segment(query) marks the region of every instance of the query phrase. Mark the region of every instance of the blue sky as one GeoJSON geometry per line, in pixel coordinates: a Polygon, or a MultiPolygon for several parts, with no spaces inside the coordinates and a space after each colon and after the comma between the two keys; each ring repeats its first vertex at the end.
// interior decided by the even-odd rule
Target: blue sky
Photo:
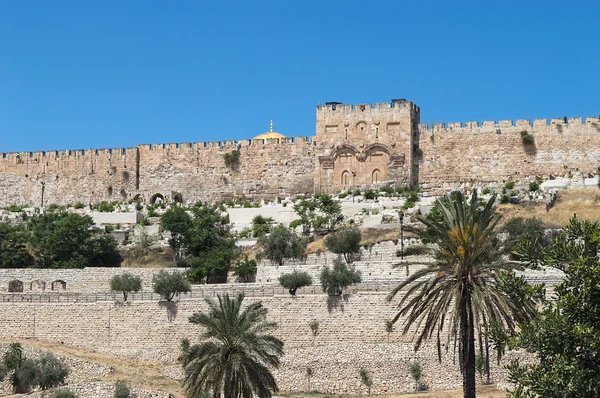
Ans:
{"type": "Polygon", "coordinates": [[[407,98],[420,106],[422,123],[458,121],[599,115],[600,111],[600,55],[598,51],[600,3],[596,1],[341,1],[259,1],[223,2],[135,0],[71,1],[0,1],[0,152],[134,146],[139,143],[184,142],[250,138],[266,130],[272,115],[276,130],[288,136],[315,135],[315,106],[320,102],[384,102],[394,98],[407,98]]]}

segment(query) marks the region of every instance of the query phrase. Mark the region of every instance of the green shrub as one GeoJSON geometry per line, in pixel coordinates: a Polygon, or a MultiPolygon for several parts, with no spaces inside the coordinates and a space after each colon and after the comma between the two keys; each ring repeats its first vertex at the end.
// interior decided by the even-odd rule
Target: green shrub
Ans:
{"type": "Polygon", "coordinates": [[[36,377],[37,385],[43,390],[45,390],[64,384],[65,381],[69,373],[69,367],[60,359],[52,353],[43,353],[37,361],[37,365],[38,373],[36,377]]]}
{"type": "Polygon", "coordinates": [[[73,207],[76,209],[83,209],[85,206],[86,205],[82,202],[79,202],[75,203],[73,207]]]}
{"type": "Polygon", "coordinates": [[[116,380],[115,387],[114,398],[135,398],[136,395],[133,392],[130,387],[126,382],[122,380],[118,380],[117,382],[116,380]]]}
{"type": "Polygon", "coordinates": [[[409,369],[411,376],[415,382],[415,391],[419,390],[420,381],[422,376],[422,367],[420,363],[418,362],[412,362],[410,365],[409,369]]]}
{"type": "Polygon", "coordinates": [[[272,225],[274,221],[272,217],[265,217],[261,215],[256,215],[252,220],[252,234],[254,238],[259,238],[271,232],[273,227],[272,225]]]}
{"type": "Polygon", "coordinates": [[[268,236],[264,236],[259,239],[259,243],[263,248],[262,254],[274,264],[283,265],[285,260],[291,258],[300,259],[304,258],[304,255],[307,244],[306,240],[299,237],[294,233],[281,225],[274,228],[272,233],[268,236]]]}
{"type": "Polygon", "coordinates": [[[356,228],[344,228],[335,232],[326,238],[325,245],[331,252],[343,255],[347,263],[352,263],[356,254],[360,252],[360,244],[362,237],[361,231],[356,228]]]}
{"type": "Polygon", "coordinates": [[[145,217],[141,219],[140,224],[140,225],[144,226],[148,226],[150,225],[150,221],[148,217],[145,217]]]}
{"type": "Polygon", "coordinates": [[[237,276],[244,282],[249,282],[253,279],[256,274],[257,268],[257,261],[253,259],[254,260],[249,260],[247,254],[243,261],[237,261],[233,268],[233,273],[237,276]]]}
{"type": "Polygon", "coordinates": [[[62,389],[55,391],[52,396],[52,398],[78,398],[78,395],[71,391],[67,389],[62,389]]]}
{"type": "Polygon", "coordinates": [[[348,195],[348,193],[346,192],[341,192],[343,193],[339,193],[338,196],[339,199],[343,199],[347,197],[348,195]]]}
{"type": "Polygon", "coordinates": [[[113,276],[110,281],[110,287],[112,291],[121,292],[123,293],[124,301],[127,301],[128,294],[131,292],[137,292],[142,289],[141,278],[128,272],[124,272],[123,274],[113,276]]]}
{"type": "Polygon", "coordinates": [[[191,290],[191,285],[190,283],[181,272],[173,271],[175,272],[169,272],[165,270],[162,270],[153,276],[153,291],[168,301],[172,300],[176,294],[190,292],[191,290]]]}
{"type": "Polygon", "coordinates": [[[481,192],[481,195],[492,195],[494,192],[492,188],[490,187],[484,187],[481,192]]]}
{"type": "Polygon", "coordinates": [[[312,279],[308,273],[303,271],[295,270],[291,273],[284,274],[279,277],[279,282],[281,286],[287,289],[290,289],[290,294],[295,296],[296,289],[312,285],[312,279]]]}
{"type": "Polygon", "coordinates": [[[373,381],[367,370],[363,369],[361,369],[359,373],[362,382],[367,388],[368,394],[370,394],[373,383],[373,381]]]}
{"type": "Polygon", "coordinates": [[[513,181],[509,181],[505,183],[504,188],[506,190],[513,190],[515,186],[515,182],[513,181]]]}
{"type": "Polygon", "coordinates": [[[378,192],[374,190],[370,189],[367,189],[364,194],[364,198],[366,199],[370,199],[372,200],[377,199],[378,195],[378,192]]]}
{"type": "Polygon", "coordinates": [[[4,208],[4,209],[9,211],[12,212],[21,212],[28,206],[24,205],[19,205],[13,204],[11,205],[4,208]]]}
{"type": "Polygon", "coordinates": [[[226,166],[232,168],[239,164],[240,156],[240,152],[236,150],[234,150],[229,153],[224,154],[223,157],[226,166]]]}
{"type": "Polygon", "coordinates": [[[324,292],[325,292],[330,296],[340,296],[345,288],[355,283],[360,283],[361,279],[360,272],[349,269],[343,261],[336,259],[331,270],[327,265],[322,271],[320,277],[320,281],[324,292]]]}
{"type": "Polygon", "coordinates": [[[530,146],[534,144],[535,143],[535,139],[533,135],[526,131],[521,131],[520,133],[523,145],[526,146],[530,146]]]}
{"type": "Polygon", "coordinates": [[[529,188],[530,192],[536,192],[540,190],[541,181],[539,180],[535,180],[529,184],[529,188]]]}
{"type": "Polygon", "coordinates": [[[103,201],[94,205],[94,210],[101,212],[114,212],[115,210],[115,205],[119,202],[111,202],[103,201]]]}

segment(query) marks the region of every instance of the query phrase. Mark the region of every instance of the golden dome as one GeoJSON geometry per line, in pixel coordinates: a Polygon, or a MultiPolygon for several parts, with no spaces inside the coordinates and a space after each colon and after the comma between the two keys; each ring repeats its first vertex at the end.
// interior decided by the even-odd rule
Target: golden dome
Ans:
{"type": "Polygon", "coordinates": [[[270,130],[255,137],[252,139],[276,139],[285,138],[285,136],[277,132],[273,131],[273,122],[271,118],[270,125],[270,130]]]}

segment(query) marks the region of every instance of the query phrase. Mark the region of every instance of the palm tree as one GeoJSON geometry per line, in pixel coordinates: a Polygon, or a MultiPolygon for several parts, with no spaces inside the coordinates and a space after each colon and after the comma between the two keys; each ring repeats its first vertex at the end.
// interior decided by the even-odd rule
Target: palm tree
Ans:
{"type": "Polygon", "coordinates": [[[283,351],[283,342],[267,333],[277,328],[276,323],[266,321],[267,309],[263,307],[261,302],[251,303],[242,309],[243,293],[231,298],[226,294],[216,300],[206,299],[209,307],[207,312],[195,313],[189,318],[190,322],[205,327],[204,332],[200,334],[201,343],[193,345],[185,338],[181,345],[182,353],[179,359],[185,370],[184,385],[189,397],[199,397],[209,391],[213,398],[237,398],[241,397],[246,398],[255,396],[269,398],[278,390],[276,381],[269,368],[278,368],[283,351]]]}
{"type": "Polygon", "coordinates": [[[387,298],[389,302],[400,292],[408,288],[398,305],[399,311],[393,319],[394,323],[401,317],[405,317],[403,333],[407,334],[412,327],[416,336],[415,351],[419,348],[423,340],[432,338],[436,334],[439,361],[441,361],[441,336],[446,334],[449,346],[451,338],[459,347],[459,362],[463,380],[464,398],[475,398],[475,326],[488,322],[497,324],[511,330],[515,327],[514,315],[521,319],[529,319],[536,314],[535,303],[531,300],[518,302],[502,290],[502,272],[514,270],[519,265],[503,260],[494,230],[498,220],[493,211],[495,196],[486,203],[480,203],[474,190],[469,202],[460,191],[437,200],[436,206],[439,211],[437,218],[417,217],[426,228],[406,228],[426,242],[435,244],[408,248],[405,253],[415,254],[419,251],[430,254],[432,261],[424,268],[416,272],[394,288],[387,298]]]}

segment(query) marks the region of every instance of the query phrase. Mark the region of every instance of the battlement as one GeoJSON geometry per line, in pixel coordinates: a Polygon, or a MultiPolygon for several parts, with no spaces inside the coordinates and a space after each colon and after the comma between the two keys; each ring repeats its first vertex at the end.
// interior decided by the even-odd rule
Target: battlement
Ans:
{"type": "Polygon", "coordinates": [[[600,124],[600,116],[590,116],[585,118],[581,117],[541,118],[537,118],[532,121],[528,119],[509,120],[487,121],[452,122],[446,123],[419,124],[419,131],[457,131],[461,130],[470,131],[477,129],[482,130],[489,130],[507,128],[513,128],[527,130],[551,126],[570,127],[595,127],[600,124]]]}
{"type": "Polygon", "coordinates": [[[327,102],[323,105],[317,105],[317,114],[327,112],[339,112],[347,114],[358,111],[377,111],[390,112],[402,110],[407,110],[418,111],[420,108],[413,103],[405,99],[394,99],[389,102],[370,103],[348,104],[337,102],[327,102]]]}

